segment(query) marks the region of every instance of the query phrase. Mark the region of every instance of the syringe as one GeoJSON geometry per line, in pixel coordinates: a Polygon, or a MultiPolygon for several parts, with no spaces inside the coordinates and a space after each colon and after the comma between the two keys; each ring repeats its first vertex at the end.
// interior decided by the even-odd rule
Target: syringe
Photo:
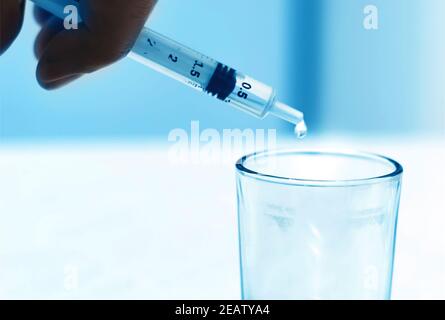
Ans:
{"type": "MultiPolygon", "coordinates": [[[[211,58],[176,42],[148,28],[144,28],[138,37],[132,50],[129,54],[129,57],[162,73],[186,84],[196,89],[207,93],[237,108],[261,119],[271,114],[294,124],[296,133],[299,138],[303,138],[307,131],[303,113],[277,100],[274,89],[211,58]]],[[[63,10],[69,5],[79,7],[79,0],[31,0],[38,6],[50,12],[61,19],[67,17],[63,10]]],[[[79,17],[79,24],[82,18],[79,17]]]]}

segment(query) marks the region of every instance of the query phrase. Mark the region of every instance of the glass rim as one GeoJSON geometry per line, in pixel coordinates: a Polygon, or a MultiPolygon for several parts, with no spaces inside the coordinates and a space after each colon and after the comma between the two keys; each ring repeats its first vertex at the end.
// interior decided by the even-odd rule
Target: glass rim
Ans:
{"type": "Polygon", "coordinates": [[[322,187],[326,186],[333,187],[339,187],[355,185],[362,185],[379,183],[389,179],[394,179],[402,175],[404,170],[401,164],[391,158],[374,153],[350,150],[338,149],[279,149],[275,150],[268,150],[252,153],[244,156],[237,161],[236,166],[237,172],[242,175],[255,179],[273,183],[301,186],[309,186],[322,187]],[[255,171],[246,167],[245,162],[253,158],[268,156],[272,156],[291,155],[289,154],[308,155],[326,155],[347,157],[354,158],[363,158],[372,161],[382,161],[395,167],[391,172],[383,175],[366,177],[367,178],[326,180],[314,179],[307,179],[287,177],[276,175],[267,174],[255,171]]]}

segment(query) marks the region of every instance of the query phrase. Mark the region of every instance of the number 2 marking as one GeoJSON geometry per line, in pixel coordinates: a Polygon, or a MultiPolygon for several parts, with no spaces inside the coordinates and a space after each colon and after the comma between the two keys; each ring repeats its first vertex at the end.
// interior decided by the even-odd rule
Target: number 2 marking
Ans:
{"type": "Polygon", "coordinates": [[[179,62],[178,61],[178,57],[173,55],[174,54],[170,54],[168,58],[170,58],[168,59],[175,63],[179,62]]]}

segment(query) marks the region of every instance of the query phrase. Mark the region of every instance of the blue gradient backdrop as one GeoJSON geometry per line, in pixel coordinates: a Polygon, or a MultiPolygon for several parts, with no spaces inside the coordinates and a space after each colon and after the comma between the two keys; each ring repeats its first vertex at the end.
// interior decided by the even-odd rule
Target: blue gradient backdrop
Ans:
{"type": "MultiPolygon", "coordinates": [[[[444,132],[444,108],[443,79],[445,72],[445,23],[439,14],[445,9],[445,2],[438,0],[424,0],[372,1],[379,9],[379,30],[369,31],[363,28],[363,9],[370,1],[286,0],[275,1],[257,0],[234,1],[182,0],[161,0],[148,24],[152,28],[276,87],[282,99],[305,111],[311,130],[318,133],[344,132],[354,134],[444,132]]],[[[34,77],[36,62],[32,52],[32,43],[39,29],[31,16],[29,3],[24,29],[15,44],[0,60],[0,136],[2,141],[29,140],[165,137],[172,128],[189,128],[191,120],[201,120],[201,127],[223,128],[268,127],[290,128],[276,120],[259,121],[136,63],[127,59],[58,91],[47,92],[38,87],[34,77]]]]}

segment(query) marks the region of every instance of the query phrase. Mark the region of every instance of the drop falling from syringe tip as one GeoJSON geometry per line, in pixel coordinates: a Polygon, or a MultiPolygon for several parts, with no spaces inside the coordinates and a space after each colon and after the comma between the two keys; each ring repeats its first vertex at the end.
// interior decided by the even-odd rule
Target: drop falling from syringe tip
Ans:
{"type": "Polygon", "coordinates": [[[296,124],[294,131],[298,139],[302,139],[306,137],[307,133],[307,128],[306,124],[304,120],[301,120],[300,122],[296,124]]]}

